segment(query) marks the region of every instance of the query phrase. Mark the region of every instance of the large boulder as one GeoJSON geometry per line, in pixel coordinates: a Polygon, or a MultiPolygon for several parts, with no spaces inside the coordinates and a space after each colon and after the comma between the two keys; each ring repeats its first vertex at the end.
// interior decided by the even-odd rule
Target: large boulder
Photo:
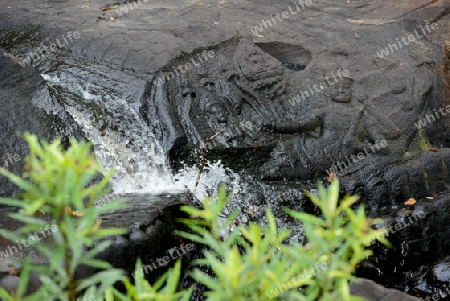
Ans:
{"type": "MultiPolygon", "coordinates": [[[[0,139],[2,143],[0,147],[0,166],[19,175],[23,172],[24,159],[29,153],[28,146],[21,136],[27,131],[47,140],[51,141],[58,137],[63,137],[63,144],[67,147],[68,137],[73,136],[81,139],[83,136],[78,126],[66,112],[63,105],[58,102],[55,97],[51,95],[45,82],[38,72],[28,65],[23,65],[20,59],[0,48],[0,101],[2,108],[0,112],[0,139]]],[[[0,196],[11,196],[19,192],[16,186],[10,182],[4,177],[0,175],[0,196]]]]}
{"type": "MultiPolygon", "coordinates": [[[[422,200],[448,190],[449,142],[449,50],[444,48],[450,27],[450,3],[444,0],[372,1],[305,1],[304,5],[260,0],[253,1],[187,2],[182,0],[119,2],[113,7],[105,0],[89,3],[66,1],[37,2],[32,0],[15,2],[0,0],[5,9],[0,11],[0,45],[15,55],[25,58],[59,41],[64,45],[32,60],[32,65],[54,82],[63,81],[53,89],[74,115],[78,114],[98,147],[109,148],[102,158],[120,166],[120,177],[140,170],[139,160],[146,157],[154,144],[149,133],[154,133],[167,150],[174,170],[186,163],[199,162],[198,152],[206,139],[217,135],[209,144],[208,160],[220,159],[225,166],[264,182],[253,181],[239,192],[248,198],[234,206],[242,206],[241,222],[264,221],[264,207],[271,206],[282,225],[295,229],[296,240],[301,240],[301,234],[279,207],[284,205],[301,210],[311,207],[298,186],[311,188],[317,181],[340,176],[343,192],[358,193],[374,216],[383,216],[387,208],[387,222],[408,217],[402,206],[411,197],[422,200]],[[79,94],[90,92],[89,99],[80,99],[79,94]],[[140,156],[132,156],[140,149],[144,149],[140,156]],[[97,100],[92,94],[106,96],[97,100]]],[[[418,264],[432,264],[420,252],[433,256],[446,256],[448,251],[443,220],[448,220],[447,210],[442,211],[425,199],[427,222],[421,220],[421,234],[406,230],[399,238],[405,238],[413,251],[407,253],[408,269],[415,258],[418,264]]],[[[398,272],[404,272],[402,242],[396,241],[397,263],[389,268],[389,258],[383,257],[369,273],[374,277],[380,266],[391,281],[398,272]]],[[[147,164],[165,165],[159,157],[147,164]]],[[[404,276],[397,284],[404,289],[404,276]]]]}
{"type": "MultiPolygon", "coordinates": [[[[257,31],[255,26],[260,19],[250,28],[254,36],[245,33],[192,49],[177,55],[156,71],[144,97],[141,113],[168,150],[174,168],[197,159],[196,153],[208,138],[215,137],[208,144],[210,160],[219,159],[234,170],[245,171],[264,180],[321,180],[332,174],[339,175],[347,192],[361,194],[373,210],[399,205],[412,196],[419,198],[448,189],[447,176],[448,150],[440,147],[448,145],[446,122],[450,108],[444,98],[444,73],[438,73],[446,63],[442,46],[448,26],[446,14],[440,14],[448,9],[448,4],[441,1],[434,5],[421,5],[415,0],[407,5],[379,3],[378,8],[373,2],[362,7],[350,2],[346,5],[338,5],[332,10],[325,4],[314,6],[314,11],[303,10],[301,19],[291,16],[280,22],[264,16],[257,31]],[[292,28],[303,28],[294,33],[292,28]]],[[[186,16],[198,15],[202,8],[190,8],[186,16]]]]}
{"type": "MultiPolygon", "coordinates": [[[[168,267],[173,265],[177,259],[184,259],[196,249],[194,245],[175,236],[173,231],[184,229],[183,225],[179,224],[176,220],[185,216],[180,210],[180,206],[187,205],[193,205],[194,197],[188,193],[172,194],[167,193],[158,195],[142,194],[131,194],[109,195],[96,203],[97,207],[119,197],[127,200],[128,208],[109,212],[102,217],[102,227],[107,228],[115,227],[128,229],[127,233],[119,236],[109,237],[114,243],[97,257],[108,262],[114,267],[123,269],[132,278],[136,261],[139,257],[143,262],[145,277],[152,283],[164,273],[168,267]]],[[[17,263],[17,259],[31,258],[36,264],[48,264],[48,259],[31,247],[23,249],[13,242],[5,240],[0,237],[0,286],[10,291],[15,289],[22,267],[17,263]]],[[[12,230],[18,228],[20,224],[6,216],[5,213],[0,213],[0,227],[12,230]]],[[[81,279],[93,274],[98,270],[81,265],[76,271],[76,278],[81,279]]],[[[33,273],[27,292],[32,292],[39,288],[40,284],[38,275],[33,273]]],[[[44,215],[42,218],[53,224],[49,216],[44,215]]],[[[51,244],[52,240],[47,237],[40,238],[51,244]]]]}
{"type": "MultiPolygon", "coordinates": [[[[171,61],[157,73],[140,110],[168,150],[173,162],[188,160],[209,139],[210,159],[219,159],[234,170],[244,170],[264,180],[320,180],[331,174],[340,176],[347,191],[361,193],[373,209],[395,205],[412,196],[421,197],[448,189],[447,169],[450,152],[446,149],[435,149],[445,143],[443,119],[450,109],[443,105],[443,82],[435,67],[443,61],[443,53],[434,45],[426,41],[409,46],[411,51],[389,51],[389,55],[376,54],[377,50],[396,37],[404,35],[403,30],[414,31],[419,22],[411,24],[405,29],[405,24],[360,27],[344,22],[336,22],[335,26],[341,29],[346,41],[335,46],[324,44],[321,38],[310,40],[305,38],[289,44],[280,42],[255,43],[252,38],[238,37],[185,54],[171,61]],[[365,35],[378,42],[376,47],[364,40],[365,35]],[[417,56],[414,51],[421,52],[426,50],[431,56],[417,56]],[[430,59],[436,62],[434,66],[424,63],[430,59]],[[350,29],[355,32],[354,36],[345,35],[350,29]],[[303,68],[291,68],[297,63],[303,68]]],[[[340,33],[330,40],[344,40],[340,33]]],[[[326,33],[317,29],[318,36],[326,33]]]]}
{"type": "Polygon", "coordinates": [[[350,289],[352,294],[365,298],[365,300],[370,301],[419,301],[420,299],[408,295],[393,289],[387,289],[380,285],[370,280],[364,279],[359,279],[350,284],[350,289]]]}

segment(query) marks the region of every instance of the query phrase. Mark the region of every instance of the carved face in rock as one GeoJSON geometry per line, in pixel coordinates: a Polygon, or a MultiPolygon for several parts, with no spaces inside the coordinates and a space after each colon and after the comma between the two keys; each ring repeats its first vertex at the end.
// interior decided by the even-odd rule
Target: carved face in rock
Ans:
{"type": "Polygon", "coordinates": [[[224,105],[220,103],[216,102],[212,102],[214,103],[209,103],[206,107],[205,111],[207,115],[207,116],[211,116],[219,123],[226,123],[228,122],[228,118],[227,111],[224,105]]]}
{"type": "Polygon", "coordinates": [[[248,88],[254,92],[259,91],[265,98],[272,99],[283,94],[286,89],[286,84],[282,79],[283,67],[280,61],[261,50],[257,45],[244,43],[239,45],[236,51],[236,63],[243,76],[247,81],[248,88]]]}
{"type": "Polygon", "coordinates": [[[202,108],[203,112],[207,118],[211,118],[214,122],[221,123],[227,123],[229,113],[225,104],[225,99],[217,93],[216,83],[212,79],[208,78],[204,78],[200,81],[204,91],[198,91],[201,93],[200,102],[200,107],[202,108]]]}
{"type": "Polygon", "coordinates": [[[338,80],[335,84],[330,87],[330,92],[332,100],[336,103],[350,103],[350,102],[352,98],[352,88],[353,80],[349,79],[341,79],[343,80],[338,80]]]}
{"type": "Polygon", "coordinates": [[[231,76],[223,75],[218,78],[218,83],[221,95],[227,102],[229,109],[234,116],[240,115],[242,111],[242,94],[236,85],[230,77],[231,76]]]}
{"type": "Polygon", "coordinates": [[[255,45],[251,44],[243,44],[239,50],[243,53],[239,61],[242,68],[241,69],[245,77],[252,80],[254,76],[258,74],[262,74],[268,71],[276,66],[275,64],[271,64],[272,60],[268,55],[261,51],[261,49],[255,45]]]}

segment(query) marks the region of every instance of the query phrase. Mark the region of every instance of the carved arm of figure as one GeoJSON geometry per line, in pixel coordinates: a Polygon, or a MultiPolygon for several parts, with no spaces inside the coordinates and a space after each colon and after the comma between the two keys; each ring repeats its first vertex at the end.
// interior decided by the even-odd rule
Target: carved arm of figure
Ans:
{"type": "MultiPolygon", "coordinates": [[[[363,151],[366,149],[373,148],[375,144],[377,151],[377,153],[381,155],[386,155],[390,153],[390,150],[387,144],[387,139],[389,139],[389,135],[387,138],[383,133],[381,133],[377,123],[374,123],[374,121],[379,121],[365,111],[363,116],[362,116],[360,124],[362,126],[360,130],[364,131],[369,142],[356,141],[356,139],[350,142],[349,146],[352,147],[353,151],[363,151]],[[380,150],[380,142],[382,148],[380,150]]],[[[394,130],[390,132],[396,135],[397,131],[394,130]]]]}
{"type": "Polygon", "coordinates": [[[272,121],[263,125],[262,130],[271,130],[278,133],[300,133],[300,132],[313,130],[322,124],[322,114],[313,114],[295,121],[279,122],[272,121]]]}
{"type": "Polygon", "coordinates": [[[369,137],[373,141],[379,140],[380,141],[386,139],[395,139],[399,137],[401,132],[400,131],[393,121],[379,113],[377,109],[370,106],[367,106],[366,110],[369,116],[368,117],[368,124],[370,121],[370,126],[367,127],[368,131],[369,137]],[[381,125],[377,127],[373,126],[375,124],[381,125]]]}
{"type": "Polygon", "coordinates": [[[351,121],[347,132],[342,142],[344,146],[349,148],[353,150],[358,150],[362,149],[363,145],[356,137],[357,131],[360,126],[360,122],[362,118],[364,113],[364,109],[360,108],[358,108],[356,113],[354,117],[353,117],[351,121]]]}

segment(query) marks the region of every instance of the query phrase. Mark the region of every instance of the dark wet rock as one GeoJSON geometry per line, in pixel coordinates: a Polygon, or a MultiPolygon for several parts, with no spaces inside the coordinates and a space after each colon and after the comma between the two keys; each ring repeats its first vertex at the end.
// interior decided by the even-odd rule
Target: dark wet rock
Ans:
{"type": "Polygon", "coordinates": [[[404,206],[393,212],[387,212],[382,216],[385,221],[385,225],[389,230],[387,238],[392,243],[392,248],[388,248],[378,243],[371,246],[375,254],[363,262],[358,270],[358,275],[370,278],[383,285],[407,291],[409,293],[424,297],[440,292],[437,290],[449,281],[445,279],[446,259],[441,262],[440,258],[448,258],[450,234],[448,230],[450,226],[448,216],[450,208],[450,194],[447,193],[429,197],[411,206],[404,206]]]}
{"type": "MultiPolygon", "coordinates": [[[[51,142],[57,137],[63,137],[63,144],[67,146],[69,136],[82,137],[80,129],[66,112],[64,108],[49,92],[47,85],[38,72],[29,66],[22,66],[18,58],[0,48],[0,100],[2,108],[0,112],[0,136],[2,143],[0,147],[0,166],[19,175],[23,172],[24,159],[28,152],[28,146],[21,136],[26,131],[30,132],[51,142]]],[[[11,196],[19,191],[17,187],[0,175],[0,196],[11,196]]]]}
{"type": "Polygon", "coordinates": [[[438,296],[442,298],[450,297],[450,258],[448,255],[446,258],[440,259],[435,262],[431,264],[421,266],[414,274],[414,277],[411,277],[410,281],[408,281],[407,289],[417,295],[423,298],[428,297],[432,298],[433,295],[438,296]]]}
{"type": "Polygon", "coordinates": [[[8,275],[1,278],[0,279],[0,287],[4,288],[7,292],[11,294],[15,292],[16,291],[20,281],[20,277],[16,276],[8,275]]]}
{"type": "Polygon", "coordinates": [[[2,261],[0,261],[0,278],[5,276],[9,274],[18,274],[18,271],[20,271],[22,267],[21,266],[21,265],[11,260],[5,259],[2,258],[2,261]],[[15,272],[13,271],[17,271],[17,273],[15,272]]]}
{"type": "MultiPolygon", "coordinates": [[[[404,170],[397,171],[404,163],[411,175],[406,187],[411,187],[418,197],[445,190],[446,169],[434,170],[447,160],[449,152],[445,149],[438,153],[423,154],[423,147],[428,141],[413,123],[425,114],[415,109],[424,106],[437,108],[442,99],[437,92],[442,82],[417,79],[402,67],[395,66],[392,60],[389,70],[372,65],[373,71],[355,71],[355,65],[337,65],[334,60],[333,50],[307,62],[309,68],[295,76],[282,68],[283,64],[279,59],[268,54],[274,47],[264,46],[240,37],[185,55],[174,61],[157,75],[144,116],[150,120],[159,120],[159,136],[174,158],[189,154],[188,146],[200,147],[207,138],[221,132],[210,145],[212,158],[219,158],[235,169],[243,169],[253,174],[260,174],[262,179],[271,180],[289,179],[294,180],[318,179],[333,171],[343,178],[343,182],[356,181],[362,184],[363,197],[380,207],[393,205],[379,202],[387,199],[392,190],[399,190],[395,182],[387,187],[386,182],[392,182],[397,173],[404,176],[404,170]],[[185,65],[206,51],[211,52],[215,56],[184,75],[177,75],[173,68],[185,65]],[[415,185],[414,178],[423,163],[428,167],[423,177],[417,177],[422,186],[415,185]],[[325,90],[318,92],[311,90],[315,83],[323,84],[325,90]],[[390,109],[390,115],[383,114],[382,109],[388,105],[390,109]],[[251,157],[236,164],[236,157],[251,157]],[[415,91],[422,84],[427,92],[415,91]],[[334,77],[333,85],[326,84],[334,77]]],[[[420,64],[418,74],[435,73],[432,69],[420,64]]],[[[437,121],[428,127],[439,127],[441,123],[437,121]]]]}
{"type": "MultiPolygon", "coordinates": [[[[89,132],[108,137],[108,130],[122,137],[119,143],[136,150],[145,144],[128,139],[130,132],[145,132],[142,127],[129,126],[137,120],[123,114],[129,106],[137,110],[149,129],[162,141],[176,170],[184,163],[198,163],[198,151],[206,139],[223,130],[209,145],[208,160],[220,159],[228,167],[264,180],[264,184],[252,186],[245,194],[257,197],[251,205],[255,215],[243,212],[246,221],[261,219],[264,206],[271,205],[284,226],[289,222],[279,205],[315,212],[301,191],[324,179],[334,170],[341,180],[343,192],[362,194],[362,202],[376,216],[383,216],[390,225],[406,219],[420,208],[427,216],[418,223],[393,233],[394,249],[388,252],[383,248],[375,249],[377,261],[366,272],[373,277],[403,289],[409,271],[449,254],[447,197],[418,203],[411,212],[402,210],[404,202],[411,197],[420,200],[448,190],[449,142],[450,115],[439,115],[439,109],[449,104],[449,50],[442,51],[450,29],[450,2],[441,0],[424,2],[419,0],[399,1],[320,1],[280,22],[255,30],[262,20],[269,20],[278,13],[289,10],[289,4],[261,1],[244,2],[240,1],[190,3],[176,0],[164,3],[138,3],[127,11],[116,9],[101,13],[100,8],[111,5],[104,0],[86,10],[70,1],[41,3],[32,0],[0,1],[6,9],[0,11],[0,44],[13,54],[22,57],[77,30],[82,38],[71,41],[56,51],[34,61],[33,66],[43,73],[74,83],[82,83],[83,91],[56,85],[50,89],[71,109],[71,113],[82,112],[94,121],[89,132]],[[413,43],[399,47],[394,43],[425,26],[426,22],[437,23],[440,27],[413,43]],[[95,95],[110,95],[124,102],[110,107],[111,98],[81,100],[79,94],[87,91],[95,95]],[[348,80],[341,79],[338,71],[348,70],[348,80]],[[378,54],[389,45],[394,49],[383,56],[378,54]],[[193,65],[183,72],[176,68],[189,64],[193,65]],[[384,139],[387,146],[378,147],[384,139]]],[[[138,228],[129,237],[116,239],[117,254],[142,252],[142,242],[158,234],[157,228],[138,228]]],[[[119,171],[121,175],[136,171],[136,164],[119,171]]]]}
{"type": "MultiPolygon", "coordinates": [[[[179,247],[182,241],[173,234],[173,231],[184,228],[175,220],[183,216],[179,209],[181,205],[193,204],[193,197],[188,194],[166,194],[160,195],[124,194],[119,196],[129,200],[130,207],[126,209],[110,212],[102,218],[102,226],[106,228],[111,227],[117,227],[129,229],[129,233],[125,235],[113,237],[113,245],[99,255],[100,258],[111,263],[114,267],[124,269],[130,276],[134,271],[134,265],[138,257],[141,258],[143,265],[149,265],[161,258],[167,255],[169,249],[179,247]]],[[[158,266],[158,268],[152,268],[151,272],[146,273],[147,279],[153,281],[166,270],[166,266],[158,266]]],[[[91,274],[91,269],[84,268],[77,271],[77,277],[81,278],[91,274]]],[[[175,263],[171,260],[170,264],[175,263]]]]}
{"type": "Polygon", "coordinates": [[[190,159],[192,155],[208,138],[220,133],[209,145],[211,159],[219,158],[226,164],[236,170],[244,170],[265,180],[303,180],[320,179],[333,172],[342,178],[344,187],[353,182],[373,210],[399,204],[412,195],[418,198],[448,189],[446,164],[450,154],[448,149],[440,149],[437,153],[428,151],[434,144],[439,147],[443,136],[443,123],[439,111],[443,102],[442,92],[443,82],[435,67],[425,62],[433,61],[435,66],[444,59],[441,48],[424,38],[422,46],[410,45],[410,51],[394,51],[386,55],[375,54],[397,37],[404,35],[403,29],[413,32],[421,23],[418,15],[411,16],[407,25],[403,23],[378,26],[354,27],[347,22],[335,21],[334,26],[345,31],[350,27],[357,32],[354,37],[345,35],[345,43],[337,47],[324,47],[322,39],[310,40],[306,43],[258,42],[246,37],[234,38],[184,54],[172,60],[156,74],[142,107],[141,113],[155,129],[167,149],[173,161],[190,159]],[[377,46],[361,43],[362,35],[377,41],[377,46]],[[297,63],[304,70],[295,73],[282,67],[295,67],[297,63]],[[415,55],[426,50],[431,54],[425,57],[415,55]],[[210,58],[201,59],[204,53],[212,53],[210,58]],[[184,72],[178,67],[189,66],[184,72]]]}
{"type": "Polygon", "coordinates": [[[364,279],[358,279],[358,281],[350,283],[350,290],[353,295],[359,296],[364,298],[368,301],[419,301],[420,299],[392,289],[387,289],[380,285],[370,280],[364,279]]]}
{"type": "Polygon", "coordinates": [[[38,273],[34,271],[33,271],[30,273],[28,285],[27,289],[26,294],[30,294],[35,292],[40,288],[42,284],[41,283],[40,278],[38,273]]]}
{"type": "Polygon", "coordinates": [[[291,70],[297,71],[304,70],[308,64],[311,60],[311,52],[304,48],[298,45],[293,45],[277,42],[271,42],[267,43],[257,43],[255,44],[265,52],[278,59],[282,64],[282,65],[291,70]]]}
{"type": "MultiPolygon", "coordinates": [[[[20,276],[22,272],[22,266],[16,262],[12,259],[4,258],[2,256],[2,260],[0,262],[0,287],[5,289],[10,293],[16,291],[18,285],[20,280],[20,276]]],[[[38,290],[41,284],[39,276],[36,272],[32,271],[29,276],[29,281],[28,286],[26,290],[26,294],[29,294],[38,290]]]]}
{"type": "MultiPolygon", "coordinates": [[[[127,194],[123,195],[108,196],[109,199],[117,197],[126,198],[130,207],[127,209],[110,212],[102,218],[102,228],[114,227],[125,228],[129,230],[127,234],[110,238],[114,243],[97,257],[108,262],[116,268],[124,269],[131,278],[134,268],[137,258],[141,258],[143,265],[147,267],[145,276],[149,281],[154,281],[170,266],[179,258],[184,259],[193,249],[173,234],[173,230],[179,230],[183,228],[175,219],[185,216],[178,210],[181,205],[193,204],[193,197],[188,194],[164,194],[159,195],[127,194]],[[165,264],[159,264],[167,255],[170,260],[165,264]]],[[[31,257],[35,263],[46,264],[46,258],[34,252],[32,248],[28,248],[10,255],[7,248],[10,243],[0,246],[0,252],[9,257],[0,261],[0,280],[7,287],[14,284],[14,278],[9,277],[14,270],[21,272],[14,260],[18,258],[31,257]]],[[[81,265],[77,270],[76,275],[77,280],[94,274],[97,270],[81,265]]],[[[35,291],[39,286],[38,276],[34,275],[28,287],[29,292],[35,291]]],[[[0,220],[9,220],[4,215],[0,220]]]]}
{"type": "Polygon", "coordinates": [[[351,166],[348,171],[339,173],[343,176],[341,182],[347,193],[359,193],[367,203],[370,210],[374,210],[394,206],[400,206],[411,197],[419,199],[445,191],[449,189],[447,180],[450,174],[447,167],[450,162],[450,148],[442,148],[435,151],[437,152],[426,151],[408,159],[403,160],[394,165],[390,166],[388,170],[379,170],[376,164],[385,164],[388,158],[380,159],[372,156],[365,158],[364,163],[358,162],[351,166]]]}
{"type": "MultiPolygon", "coordinates": [[[[176,219],[183,216],[179,209],[180,206],[192,204],[193,200],[192,196],[188,194],[163,194],[157,195],[143,194],[122,194],[116,196],[128,199],[129,208],[108,213],[103,216],[102,221],[102,227],[116,227],[125,228],[129,230],[128,234],[113,237],[113,244],[106,250],[99,255],[100,258],[111,263],[114,267],[124,269],[131,276],[134,272],[134,268],[137,258],[141,258],[143,265],[151,267],[151,269],[147,268],[145,276],[149,280],[153,282],[166,270],[168,266],[174,264],[173,255],[168,265],[159,264],[164,257],[170,255],[169,250],[180,247],[183,243],[183,241],[174,236],[173,232],[183,228],[181,224],[177,223],[176,219]]],[[[91,275],[95,270],[84,267],[77,270],[77,278],[82,278],[91,275]]]]}
{"type": "MultiPolygon", "coordinates": [[[[5,21],[2,33],[4,47],[22,57],[31,51],[39,50],[42,44],[68,39],[68,33],[78,32],[82,38],[71,39],[57,51],[34,63],[42,71],[57,70],[62,63],[78,65],[72,59],[89,61],[121,70],[138,78],[151,81],[141,102],[135,103],[150,126],[165,143],[174,166],[193,159],[196,152],[206,138],[224,130],[211,144],[211,159],[220,159],[235,170],[245,170],[266,180],[296,179],[307,180],[324,178],[332,167],[348,183],[354,181],[367,200],[377,204],[372,208],[390,206],[386,196],[397,193],[402,197],[404,188],[396,184],[414,188],[414,173],[410,184],[396,165],[419,167],[414,161],[433,144],[439,147],[445,134],[442,119],[431,120],[443,102],[443,80],[436,67],[443,62],[442,44],[447,24],[448,3],[424,4],[414,0],[406,5],[373,2],[362,5],[352,3],[340,4],[330,9],[328,2],[318,3],[272,26],[254,31],[261,21],[271,19],[264,3],[221,5],[216,4],[194,5],[175,3],[162,7],[146,3],[138,3],[124,12],[124,6],[104,13],[106,21],[98,21],[99,8],[82,9],[67,2],[40,4],[26,1],[2,13],[5,21]],[[420,43],[411,43],[380,56],[380,50],[423,25],[423,19],[438,23],[440,28],[420,38],[420,43]],[[45,14],[57,10],[55,15],[34,19],[19,27],[21,18],[29,14],[45,14]],[[58,16],[78,15],[78,22],[62,21],[58,16]],[[413,123],[428,117],[431,121],[418,130],[413,123]],[[348,69],[349,81],[344,84],[338,73],[348,69]],[[377,149],[374,145],[382,140],[387,140],[388,147],[377,149]],[[192,65],[183,72],[175,69],[188,63],[192,65]],[[232,7],[238,14],[221,14],[232,7]],[[231,25],[238,22],[239,35],[231,25]],[[206,60],[208,51],[214,51],[214,56],[206,60]],[[360,154],[366,158],[352,161],[360,154]],[[336,84],[329,84],[336,75],[336,84]],[[29,42],[34,49],[25,48],[29,42]],[[132,32],[125,31],[124,23],[132,32]],[[253,11],[251,17],[245,11],[253,11]]],[[[95,114],[100,129],[111,128],[121,130],[108,114],[95,114]]],[[[418,195],[448,188],[438,180],[438,187],[417,185],[418,195]]],[[[268,11],[281,12],[290,10],[285,4],[278,4],[268,11]]],[[[423,177],[442,177],[441,173],[427,172],[423,177]]],[[[439,158],[435,153],[429,156],[439,158]]]]}
{"type": "MultiPolygon", "coordinates": [[[[12,263],[14,264],[10,264],[10,268],[6,274],[0,272],[0,287],[4,289],[11,294],[17,290],[20,280],[20,276],[23,269],[19,268],[17,263],[12,263]]],[[[39,273],[32,271],[29,276],[29,280],[28,285],[25,291],[25,295],[27,295],[37,291],[41,285],[39,277],[39,273]]]]}

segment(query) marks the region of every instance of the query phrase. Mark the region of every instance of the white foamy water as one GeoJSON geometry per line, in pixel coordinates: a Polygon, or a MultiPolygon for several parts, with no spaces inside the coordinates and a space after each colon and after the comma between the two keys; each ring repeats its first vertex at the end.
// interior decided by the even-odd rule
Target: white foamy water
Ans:
{"type": "Polygon", "coordinates": [[[106,172],[114,168],[116,172],[111,182],[115,193],[150,192],[160,192],[174,189],[174,181],[168,166],[165,151],[136,111],[124,98],[113,98],[95,91],[97,87],[89,84],[82,85],[72,81],[65,81],[59,76],[43,75],[44,79],[51,85],[60,87],[69,92],[66,97],[73,95],[74,99],[68,100],[65,104],[66,110],[82,128],[87,138],[93,142],[95,155],[106,172]],[[97,116],[88,108],[96,106],[104,109],[106,114],[112,114],[111,118],[97,116]],[[106,125],[99,130],[98,121],[111,123],[106,125]],[[81,97],[83,104],[79,104],[80,100],[74,97],[81,97]]]}
{"type": "Polygon", "coordinates": [[[201,201],[206,195],[214,196],[223,181],[227,184],[228,190],[235,194],[241,191],[241,177],[237,174],[226,168],[219,162],[206,164],[197,187],[195,185],[198,173],[198,167],[186,167],[174,175],[170,169],[166,152],[137,111],[136,107],[128,103],[126,99],[119,97],[112,97],[100,91],[101,87],[94,84],[80,84],[69,75],[60,74],[42,75],[50,86],[62,88],[65,92],[65,106],[67,111],[82,128],[86,136],[94,145],[94,153],[105,171],[115,168],[115,175],[111,181],[114,193],[151,193],[174,192],[188,189],[201,201]],[[99,116],[90,109],[95,107],[97,112],[101,107],[107,116],[99,116]],[[100,122],[111,122],[103,126],[98,126],[100,122]]]}
{"type": "Polygon", "coordinates": [[[243,185],[241,176],[229,169],[223,167],[219,159],[219,161],[213,163],[207,162],[203,170],[197,187],[195,186],[198,174],[198,167],[185,167],[174,176],[174,178],[177,183],[187,187],[200,201],[206,196],[216,196],[218,189],[222,183],[226,183],[229,192],[231,192],[236,195],[237,193],[242,192],[243,185]]]}

